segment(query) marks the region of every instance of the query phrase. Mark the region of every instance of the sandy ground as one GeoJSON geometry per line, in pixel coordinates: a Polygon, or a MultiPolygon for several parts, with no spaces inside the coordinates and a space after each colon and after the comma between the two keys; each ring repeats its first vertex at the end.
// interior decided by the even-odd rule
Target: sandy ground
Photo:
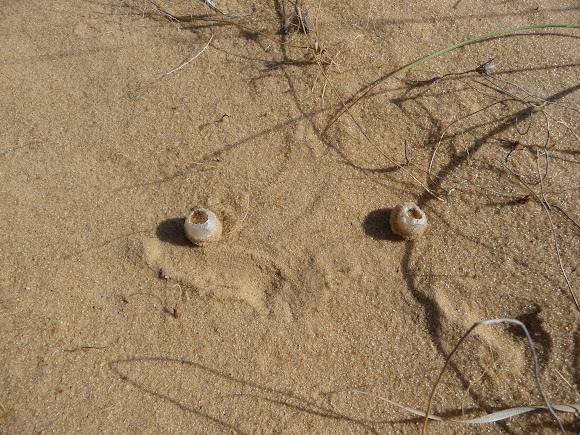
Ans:
{"type": "MultiPolygon", "coordinates": [[[[522,32],[474,44],[433,59],[394,79],[386,75],[412,61],[454,43],[496,30],[541,23],[580,23],[578,1],[331,1],[301,3],[317,25],[308,36],[296,30],[295,5],[288,3],[289,33],[283,36],[280,1],[218,1],[219,8],[234,13],[256,10],[252,16],[231,20],[246,27],[187,18],[225,18],[200,1],[163,1],[159,4],[184,20],[175,23],[144,1],[3,0],[0,4],[0,334],[0,433],[419,433],[423,419],[378,399],[355,393],[354,388],[422,410],[448,355],[474,321],[506,317],[518,319],[528,326],[536,347],[541,383],[552,404],[578,403],[580,386],[580,317],[558,263],[550,221],[536,194],[544,190],[565,273],[580,298],[580,226],[580,213],[580,30],[551,29],[522,32]],[[224,222],[224,237],[216,244],[201,248],[187,242],[181,225],[188,211],[199,204],[211,208],[224,222]],[[396,237],[387,226],[392,207],[413,200],[428,214],[429,226],[423,237],[413,242],[396,237]],[[493,58],[501,61],[490,78],[474,72],[413,86],[399,78],[425,79],[474,69],[493,58]],[[369,139],[346,114],[322,134],[343,106],[374,83],[378,85],[350,111],[369,139]],[[536,159],[544,174],[547,131],[550,167],[540,186],[536,159]],[[166,74],[198,55],[178,71],[166,74]]],[[[482,326],[459,349],[436,391],[432,411],[449,418],[475,417],[508,407],[542,403],[525,334],[514,325],[482,326]]],[[[559,423],[545,411],[478,426],[430,422],[429,433],[555,433],[559,423]]],[[[569,433],[580,433],[579,414],[558,414],[569,433]]]]}

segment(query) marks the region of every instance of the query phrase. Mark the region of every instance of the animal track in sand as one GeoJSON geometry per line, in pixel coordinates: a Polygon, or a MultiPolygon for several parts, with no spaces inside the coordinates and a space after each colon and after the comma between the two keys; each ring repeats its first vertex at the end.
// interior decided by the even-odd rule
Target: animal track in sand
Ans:
{"type": "MultiPolygon", "coordinates": [[[[477,331],[477,335],[502,359],[504,364],[514,375],[518,376],[525,371],[526,365],[525,346],[519,346],[515,345],[513,337],[507,332],[493,328],[481,328],[477,331]]],[[[471,303],[467,297],[463,298],[451,297],[443,291],[438,291],[436,294],[436,299],[444,314],[445,319],[452,324],[459,325],[460,330],[466,331],[476,322],[486,319],[486,315],[479,309],[476,304],[471,303]]]]}
{"type": "Polygon", "coordinates": [[[307,257],[294,260],[287,260],[288,255],[273,254],[224,243],[206,248],[195,247],[187,243],[171,243],[155,238],[141,238],[131,248],[145,264],[161,276],[174,281],[204,297],[211,297],[223,301],[243,301],[261,314],[271,314],[280,315],[289,321],[302,316],[306,308],[317,300],[317,296],[326,286],[325,275],[314,259],[307,257]]]}

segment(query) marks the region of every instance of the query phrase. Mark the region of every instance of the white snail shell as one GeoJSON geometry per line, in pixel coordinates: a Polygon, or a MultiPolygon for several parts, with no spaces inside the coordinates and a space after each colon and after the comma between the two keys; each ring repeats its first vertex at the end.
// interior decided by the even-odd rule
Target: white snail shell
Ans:
{"type": "Polygon", "coordinates": [[[396,206],[391,212],[390,221],[391,230],[396,234],[408,240],[412,240],[420,236],[425,230],[427,223],[427,219],[425,214],[415,203],[404,203],[396,206]]]}
{"type": "Polygon", "coordinates": [[[220,239],[222,232],[222,225],[220,221],[213,212],[205,208],[198,207],[193,209],[187,217],[185,221],[184,227],[187,238],[196,245],[204,245],[208,243],[214,242],[220,239]]]}

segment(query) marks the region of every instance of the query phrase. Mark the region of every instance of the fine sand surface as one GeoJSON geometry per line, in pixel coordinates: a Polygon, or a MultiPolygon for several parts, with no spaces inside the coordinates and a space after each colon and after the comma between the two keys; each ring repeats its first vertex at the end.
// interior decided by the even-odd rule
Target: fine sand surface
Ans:
{"type": "MultiPolygon", "coordinates": [[[[420,433],[424,419],[389,403],[351,391],[361,390],[425,412],[431,391],[449,353],[475,321],[511,317],[526,324],[535,343],[541,384],[552,405],[580,403],[580,316],[555,254],[555,234],[564,271],[577,298],[580,293],[580,30],[559,28],[512,33],[451,51],[392,79],[386,76],[398,68],[449,45],[497,30],[542,23],[580,24],[578,1],[322,1],[302,1],[302,11],[309,11],[314,29],[307,35],[297,30],[294,4],[288,2],[289,34],[282,35],[281,1],[216,0],[222,11],[255,13],[231,23],[196,19],[225,19],[201,0],[159,0],[159,5],[182,21],[171,20],[145,0],[2,0],[0,8],[0,433],[200,433],[301,434],[420,433]],[[208,206],[222,219],[225,234],[217,244],[196,248],[185,238],[182,223],[190,208],[208,206]],[[428,215],[429,227],[417,241],[404,241],[387,227],[392,207],[406,201],[415,201],[428,215]],[[343,107],[374,84],[376,88],[324,132],[343,107]],[[502,62],[486,76],[473,70],[491,59],[502,62]],[[424,84],[401,79],[426,79],[461,72],[424,84]],[[549,167],[546,175],[546,140],[549,131],[549,167]],[[542,190],[550,210],[538,199],[542,190]]],[[[510,407],[543,404],[525,334],[515,325],[480,326],[458,350],[435,392],[432,412],[448,418],[472,418],[510,407]]],[[[555,433],[559,422],[542,410],[484,426],[430,421],[429,433],[555,433]]],[[[558,413],[568,433],[580,433],[580,414],[558,413]]]]}

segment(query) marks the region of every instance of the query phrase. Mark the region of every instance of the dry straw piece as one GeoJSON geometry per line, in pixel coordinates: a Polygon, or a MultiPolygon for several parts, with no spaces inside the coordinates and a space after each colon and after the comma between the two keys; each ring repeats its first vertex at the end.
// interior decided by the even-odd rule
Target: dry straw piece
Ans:
{"type": "Polygon", "coordinates": [[[222,233],[222,225],[220,221],[213,212],[205,208],[200,207],[196,207],[189,214],[185,221],[184,227],[187,238],[194,244],[201,246],[219,240],[222,233]]]}
{"type": "Polygon", "coordinates": [[[427,219],[425,213],[415,204],[410,202],[397,205],[391,212],[390,221],[390,226],[393,232],[394,233],[408,240],[413,240],[420,236],[424,231],[427,224],[427,219]]]}

